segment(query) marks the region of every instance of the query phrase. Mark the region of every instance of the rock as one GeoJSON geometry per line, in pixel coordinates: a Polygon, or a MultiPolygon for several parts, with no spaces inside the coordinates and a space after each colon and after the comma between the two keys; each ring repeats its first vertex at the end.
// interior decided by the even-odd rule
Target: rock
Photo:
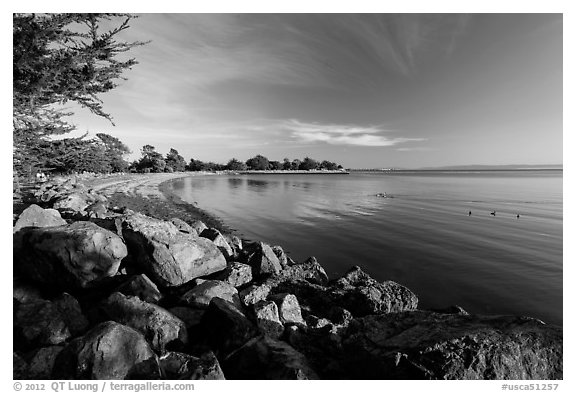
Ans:
{"type": "Polygon", "coordinates": [[[197,231],[193,228],[187,223],[181,219],[175,217],[170,220],[170,222],[176,226],[179,231],[184,233],[189,234],[196,236],[198,235],[197,231]]]}
{"type": "Polygon", "coordinates": [[[210,240],[215,244],[225,257],[228,261],[234,256],[234,252],[232,248],[222,234],[217,229],[211,228],[207,228],[200,233],[200,237],[206,238],[210,240]]]}
{"type": "Polygon", "coordinates": [[[450,314],[454,314],[469,315],[469,313],[461,307],[457,305],[453,305],[453,306],[444,307],[444,308],[431,309],[430,311],[436,312],[437,313],[450,314]]]}
{"type": "Polygon", "coordinates": [[[12,366],[13,370],[13,380],[21,380],[28,379],[28,363],[17,353],[13,351],[13,362],[12,366]]]}
{"type": "Polygon", "coordinates": [[[188,334],[184,322],[166,310],[159,306],[142,301],[136,297],[129,297],[117,292],[109,296],[101,305],[101,310],[109,319],[133,328],[141,332],[154,350],[162,351],[169,346],[179,348],[188,343],[188,334]]]}
{"type": "Polygon", "coordinates": [[[511,379],[515,380],[534,379],[538,380],[563,379],[563,369],[562,330],[530,318],[520,317],[480,316],[453,314],[441,314],[423,311],[406,312],[369,316],[353,320],[342,340],[346,362],[343,366],[343,379],[511,379]]]}
{"type": "Polygon", "coordinates": [[[254,312],[258,329],[265,335],[276,339],[280,337],[284,331],[284,327],[281,322],[278,313],[278,308],[275,302],[269,301],[262,301],[254,304],[254,312]]]}
{"type": "Polygon", "coordinates": [[[34,228],[23,228],[14,236],[19,239],[14,241],[22,247],[15,249],[15,269],[20,271],[23,275],[32,280],[52,286],[58,286],[63,289],[76,289],[86,287],[97,280],[115,275],[122,259],[127,255],[127,248],[119,236],[90,222],[75,222],[71,224],[56,227],[34,228]]]}
{"type": "Polygon", "coordinates": [[[89,217],[102,218],[106,217],[108,211],[106,202],[98,201],[88,206],[84,209],[88,214],[89,217]]]}
{"type": "Polygon", "coordinates": [[[279,274],[277,280],[305,280],[318,285],[326,285],[328,282],[328,277],[324,269],[317,261],[315,257],[310,257],[304,263],[290,265],[282,270],[279,274]]]}
{"type": "Polygon", "coordinates": [[[243,250],[243,246],[242,241],[239,237],[235,236],[230,236],[230,241],[229,243],[233,249],[234,249],[236,254],[238,254],[243,250]]]}
{"type": "Polygon", "coordinates": [[[32,204],[21,213],[13,228],[13,232],[16,232],[25,227],[47,227],[58,226],[67,224],[58,211],[54,209],[44,209],[34,204],[32,204]]]}
{"type": "Polygon", "coordinates": [[[93,201],[86,193],[74,192],[58,198],[55,202],[53,208],[60,211],[69,212],[84,212],[85,210],[93,201]]]}
{"type": "Polygon", "coordinates": [[[349,310],[355,317],[373,314],[397,312],[415,310],[419,301],[415,294],[405,287],[392,281],[378,282],[362,271],[360,267],[355,266],[342,277],[333,284],[335,294],[339,295],[340,300],[336,303],[349,310]]]}
{"type": "Polygon", "coordinates": [[[85,316],[83,314],[80,306],[76,298],[67,293],[64,293],[52,301],[53,303],[59,311],[61,316],[73,337],[83,334],[87,330],[89,323],[85,316]]]}
{"type": "Polygon", "coordinates": [[[276,245],[272,247],[272,250],[277,257],[282,267],[282,268],[286,268],[288,265],[288,260],[287,256],[281,246],[276,245]]]}
{"type": "Polygon", "coordinates": [[[266,300],[271,291],[271,287],[265,284],[260,285],[251,285],[243,290],[240,291],[239,296],[242,302],[246,306],[253,305],[260,301],[266,300]]]}
{"type": "Polygon", "coordinates": [[[201,283],[186,293],[181,297],[181,301],[188,306],[197,308],[206,309],[214,297],[217,297],[230,302],[240,308],[241,306],[240,300],[238,296],[238,291],[234,287],[227,283],[216,280],[203,280],[201,283]]]}
{"type": "Polygon", "coordinates": [[[298,380],[319,379],[317,374],[310,366],[305,356],[286,343],[265,336],[255,338],[251,340],[238,350],[228,357],[224,363],[224,370],[228,379],[290,380],[298,380]]]}
{"type": "Polygon", "coordinates": [[[223,281],[237,288],[245,285],[251,282],[253,278],[252,273],[252,269],[250,265],[245,264],[238,262],[230,262],[224,270],[216,275],[214,278],[218,280],[223,281]]]}
{"type": "Polygon", "coordinates": [[[196,238],[181,232],[172,224],[136,213],[125,217],[122,223],[122,234],[135,261],[157,285],[168,287],[178,286],[196,278],[220,271],[226,268],[226,260],[217,247],[210,240],[203,238],[196,238]]]}
{"type": "Polygon", "coordinates": [[[160,358],[160,365],[167,379],[176,380],[225,380],[224,375],[217,359],[211,351],[204,354],[199,358],[187,354],[176,352],[169,352],[160,358]]]}
{"type": "Polygon", "coordinates": [[[277,304],[278,308],[278,312],[280,319],[282,323],[298,323],[305,324],[301,314],[301,309],[297,298],[292,294],[283,293],[285,294],[276,294],[270,298],[277,304]]]}
{"type": "Polygon", "coordinates": [[[139,274],[129,278],[126,282],[119,286],[116,291],[128,296],[136,296],[143,301],[150,303],[158,303],[162,297],[162,295],[157,286],[144,274],[139,274]]]}
{"type": "Polygon", "coordinates": [[[201,322],[202,335],[210,347],[215,349],[217,356],[221,359],[246,343],[246,342],[259,333],[254,326],[238,308],[228,301],[218,298],[213,298],[201,322]]]}
{"type": "Polygon", "coordinates": [[[168,309],[168,311],[184,322],[187,329],[189,333],[200,325],[200,323],[205,312],[205,310],[200,310],[194,309],[187,307],[175,307],[168,309]]]}
{"type": "Polygon", "coordinates": [[[41,300],[43,299],[41,291],[36,287],[23,282],[15,278],[13,281],[13,299],[20,303],[26,303],[37,300],[41,300]]]}
{"type": "Polygon", "coordinates": [[[159,378],[160,372],[157,357],[149,346],[142,334],[131,328],[112,321],[107,321],[96,326],[83,336],[73,340],[62,351],[55,360],[53,379],[82,379],[86,380],[95,379],[117,380],[126,379],[142,379],[149,380],[159,378]]]}
{"type": "Polygon", "coordinates": [[[280,262],[268,244],[261,242],[256,242],[247,250],[248,255],[247,262],[253,269],[253,274],[257,277],[268,275],[278,274],[282,269],[280,262]]]}
{"type": "Polygon", "coordinates": [[[30,361],[28,372],[28,379],[35,379],[39,380],[52,379],[53,370],[56,359],[64,347],[60,346],[51,346],[47,347],[41,348],[34,353],[30,361]]]}
{"type": "Polygon", "coordinates": [[[200,235],[204,230],[208,228],[202,221],[198,220],[194,221],[190,224],[190,226],[191,228],[195,230],[198,235],[200,235]]]}
{"type": "Polygon", "coordinates": [[[55,345],[65,342],[71,335],[70,331],[60,311],[56,305],[49,301],[45,300],[37,300],[31,302],[18,305],[15,309],[13,324],[15,346],[25,347],[31,347],[55,345]]]}

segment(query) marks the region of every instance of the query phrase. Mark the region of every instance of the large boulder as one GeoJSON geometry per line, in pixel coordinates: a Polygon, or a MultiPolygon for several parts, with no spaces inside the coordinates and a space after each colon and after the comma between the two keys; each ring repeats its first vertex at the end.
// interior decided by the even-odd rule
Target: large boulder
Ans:
{"type": "Polygon", "coordinates": [[[481,316],[454,314],[441,314],[423,311],[414,311],[370,316],[353,320],[342,338],[345,363],[340,377],[347,379],[509,379],[517,380],[532,379],[540,380],[563,379],[563,341],[561,328],[546,325],[537,320],[523,317],[481,316]]]}
{"type": "Polygon", "coordinates": [[[37,380],[51,379],[55,362],[58,356],[64,347],[60,346],[50,346],[41,348],[34,352],[31,358],[28,370],[27,379],[39,379],[37,380]]]}
{"type": "Polygon", "coordinates": [[[200,236],[206,238],[210,240],[215,244],[225,257],[229,261],[234,255],[234,251],[225,238],[221,233],[221,232],[214,228],[207,228],[200,233],[200,236]]]}
{"type": "Polygon", "coordinates": [[[190,225],[180,218],[175,217],[171,219],[170,218],[170,222],[176,226],[179,231],[184,233],[193,235],[194,236],[198,235],[197,231],[193,228],[190,225]]]}
{"type": "Polygon", "coordinates": [[[110,379],[114,380],[131,379],[158,379],[160,371],[157,357],[146,341],[142,334],[131,328],[112,321],[107,321],[96,326],[83,336],[71,341],[57,357],[54,367],[53,379],[110,379]]]}
{"type": "Polygon", "coordinates": [[[262,301],[254,304],[254,313],[257,326],[261,333],[265,335],[276,339],[280,337],[284,331],[284,327],[280,319],[278,311],[278,306],[273,301],[262,301]]]}
{"type": "Polygon", "coordinates": [[[52,286],[58,286],[64,289],[76,289],[85,287],[97,280],[115,275],[122,259],[127,255],[127,248],[119,236],[90,222],[75,222],[71,224],[56,227],[34,228],[22,228],[15,236],[15,253],[14,257],[15,269],[31,280],[52,286]]]}
{"type": "Polygon", "coordinates": [[[101,305],[101,310],[109,319],[133,328],[141,332],[154,350],[163,351],[169,345],[176,348],[181,347],[188,343],[188,334],[184,322],[166,310],[159,306],[142,301],[136,297],[129,297],[117,292],[109,296],[101,305]]]}
{"type": "Polygon", "coordinates": [[[318,375],[310,366],[305,356],[286,343],[269,337],[264,336],[255,338],[250,341],[227,358],[224,364],[224,370],[228,379],[291,380],[300,380],[319,379],[318,375]]]}
{"type": "Polygon", "coordinates": [[[279,317],[282,323],[297,323],[304,324],[304,321],[302,317],[301,310],[298,300],[293,294],[285,294],[277,294],[272,297],[272,300],[277,304],[279,317]]]}
{"type": "Polygon", "coordinates": [[[373,314],[407,311],[416,309],[418,304],[418,299],[416,295],[406,287],[399,284],[393,281],[378,282],[362,271],[360,267],[355,266],[333,284],[335,294],[338,294],[340,298],[338,304],[347,309],[356,317],[373,314]]]}
{"type": "Polygon", "coordinates": [[[278,274],[282,269],[280,262],[270,246],[268,244],[261,242],[257,242],[249,246],[244,250],[247,263],[252,266],[253,274],[257,277],[278,274]]]}
{"type": "Polygon", "coordinates": [[[65,225],[68,223],[63,219],[58,211],[54,209],[44,209],[34,204],[32,204],[21,213],[13,228],[13,232],[16,232],[22,228],[27,227],[47,227],[65,225]]]}
{"type": "Polygon", "coordinates": [[[87,207],[94,202],[94,199],[90,197],[87,193],[83,192],[75,192],[62,196],[56,199],[54,203],[53,208],[58,210],[62,212],[72,213],[77,212],[84,212],[87,207]]]}
{"type": "Polygon", "coordinates": [[[53,303],[47,300],[37,300],[22,304],[15,305],[14,310],[13,328],[14,338],[14,344],[16,347],[27,348],[61,344],[71,337],[71,333],[64,317],[57,306],[53,303]]]}
{"type": "Polygon", "coordinates": [[[174,224],[136,213],[124,217],[122,224],[122,234],[134,259],[135,263],[157,284],[164,287],[178,286],[198,277],[207,275],[226,269],[226,260],[216,245],[209,240],[180,232],[174,224]]]}
{"type": "Polygon", "coordinates": [[[241,310],[237,308],[234,304],[220,298],[214,297],[202,319],[200,328],[204,339],[208,345],[216,351],[216,355],[221,359],[240,347],[253,337],[257,335],[258,331],[241,310]]]}
{"type": "Polygon", "coordinates": [[[241,307],[240,300],[238,296],[238,291],[228,283],[216,280],[202,280],[199,284],[187,292],[181,297],[181,301],[186,305],[194,308],[207,309],[212,299],[216,297],[223,299],[235,304],[237,307],[241,307]]]}
{"type": "Polygon", "coordinates": [[[83,313],[79,303],[73,296],[67,293],[63,293],[52,301],[52,302],[56,307],[69,330],[72,336],[75,337],[85,332],[89,326],[89,322],[83,313]]]}
{"type": "Polygon", "coordinates": [[[168,352],[160,358],[160,365],[164,373],[166,379],[189,380],[224,380],[225,378],[219,363],[213,352],[207,352],[198,358],[188,354],[176,352],[168,352]]]}

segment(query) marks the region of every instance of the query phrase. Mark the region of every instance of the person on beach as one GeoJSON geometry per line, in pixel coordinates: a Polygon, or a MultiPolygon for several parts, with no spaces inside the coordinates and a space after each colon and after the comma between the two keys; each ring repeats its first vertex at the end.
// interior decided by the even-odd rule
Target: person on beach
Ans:
{"type": "Polygon", "coordinates": [[[470,210],[468,213],[468,216],[471,216],[472,214],[472,213],[470,210]]]}
{"type": "Polygon", "coordinates": [[[492,216],[496,216],[496,212],[494,211],[490,213],[492,216]]]}

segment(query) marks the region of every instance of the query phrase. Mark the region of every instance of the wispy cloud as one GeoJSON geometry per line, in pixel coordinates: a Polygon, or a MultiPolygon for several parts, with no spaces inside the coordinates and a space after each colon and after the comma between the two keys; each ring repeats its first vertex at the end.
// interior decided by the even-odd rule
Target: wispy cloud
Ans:
{"type": "Polygon", "coordinates": [[[291,119],[293,120],[282,121],[278,126],[289,134],[296,141],[312,143],[325,143],[333,145],[341,145],[381,147],[393,146],[404,143],[409,142],[423,141],[425,139],[419,138],[393,137],[388,134],[395,132],[393,131],[384,129],[378,126],[366,126],[350,125],[307,123],[291,119]]]}

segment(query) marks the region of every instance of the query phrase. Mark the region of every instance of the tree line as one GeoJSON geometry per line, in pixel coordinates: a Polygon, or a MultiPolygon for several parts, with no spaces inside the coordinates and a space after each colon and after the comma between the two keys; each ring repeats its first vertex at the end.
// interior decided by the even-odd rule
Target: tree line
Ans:
{"type": "Polygon", "coordinates": [[[231,159],[225,164],[210,162],[205,162],[191,158],[188,164],[177,150],[172,148],[165,156],[156,151],[154,146],[146,145],[141,149],[142,157],[138,160],[133,162],[129,165],[128,170],[134,172],[148,173],[155,172],[206,171],[221,171],[228,170],[232,171],[261,170],[339,170],[344,168],[341,165],[327,160],[319,161],[306,156],[303,160],[295,159],[291,161],[287,158],[284,158],[283,162],[270,160],[266,157],[261,155],[257,155],[243,162],[235,158],[231,159]]]}

